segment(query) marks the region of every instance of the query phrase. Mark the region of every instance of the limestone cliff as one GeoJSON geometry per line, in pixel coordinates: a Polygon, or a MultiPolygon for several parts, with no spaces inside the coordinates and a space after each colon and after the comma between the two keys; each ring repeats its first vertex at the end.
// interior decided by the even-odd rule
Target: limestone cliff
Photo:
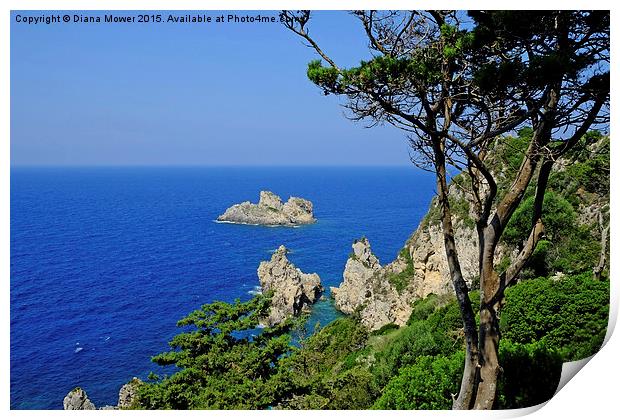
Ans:
{"type": "Polygon", "coordinates": [[[308,200],[296,197],[291,197],[284,204],[279,196],[269,191],[261,191],[258,205],[248,201],[238,204],[233,205],[217,218],[218,221],[243,224],[275,226],[294,226],[314,223],[316,220],[313,214],[313,204],[308,200]]]}
{"type": "MultiPolygon", "coordinates": [[[[353,242],[353,252],[346,263],[342,283],[336,288],[331,288],[336,308],[346,314],[351,314],[358,309],[363,324],[374,330],[390,323],[404,325],[410,317],[413,302],[432,293],[439,295],[452,292],[452,285],[446,259],[441,226],[427,217],[407,241],[395,260],[382,267],[371,251],[369,241],[365,238],[353,242]]],[[[456,218],[455,229],[457,247],[465,279],[470,286],[477,274],[477,236],[474,228],[462,220],[456,218]]],[[[436,202],[433,200],[429,214],[436,208],[436,202]]]]}
{"type": "Polygon", "coordinates": [[[119,392],[118,402],[117,407],[120,409],[130,409],[134,404],[138,396],[138,389],[142,381],[135,377],[130,381],[122,386],[119,392]]]}
{"type": "MultiPolygon", "coordinates": [[[[363,323],[373,330],[389,323],[401,325],[406,323],[412,311],[411,306],[413,302],[432,293],[439,294],[454,293],[447,263],[437,200],[433,198],[426,215],[416,230],[406,242],[396,259],[383,267],[371,252],[368,240],[364,239],[353,242],[353,253],[347,261],[340,286],[331,289],[337,308],[347,314],[359,311],[363,323]]],[[[608,181],[609,159],[609,137],[603,137],[587,147],[581,156],[567,157],[556,163],[548,191],[562,192],[572,204],[577,215],[576,226],[594,232],[589,241],[599,241],[604,228],[609,229],[609,188],[608,181]]],[[[478,239],[470,203],[471,197],[466,191],[467,182],[462,174],[453,178],[449,188],[449,198],[452,211],[456,245],[463,275],[469,286],[478,282],[478,239]]],[[[495,255],[496,264],[507,261],[516,256],[518,246],[500,242],[495,255]]],[[[510,169],[503,161],[502,154],[491,165],[496,170],[499,183],[509,188],[510,169]]],[[[513,148],[508,153],[516,153],[513,148]]]]}
{"type": "Polygon", "coordinates": [[[270,260],[261,262],[258,268],[258,275],[263,293],[273,292],[270,314],[265,322],[269,325],[275,325],[290,316],[296,316],[309,309],[309,306],[319,299],[323,291],[319,276],[315,273],[311,274],[304,273],[288,260],[286,256],[289,251],[282,244],[273,254],[270,260]]]}

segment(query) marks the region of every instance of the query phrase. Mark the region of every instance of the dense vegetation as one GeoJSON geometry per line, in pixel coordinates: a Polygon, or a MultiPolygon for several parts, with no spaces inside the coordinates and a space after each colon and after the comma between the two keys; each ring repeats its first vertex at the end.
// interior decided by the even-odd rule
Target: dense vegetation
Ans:
{"type": "MultiPolygon", "coordinates": [[[[589,131],[582,140],[583,146],[568,154],[551,175],[543,205],[543,219],[545,226],[545,235],[539,242],[524,271],[524,277],[543,276],[547,273],[579,273],[592,270],[599,258],[601,246],[598,212],[602,213],[604,223],[608,224],[609,180],[609,170],[610,154],[609,137],[604,137],[597,131],[589,131]],[[579,217],[579,213],[589,208],[596,213],[589,218],[579,217]]],[[[535,192],[533,188],[528,188],[523,201],[515,212],[503,235],[503,243],[513,247],[519,247],[529,231],[535,192]]],[[[505,171],[505,180],[511,179],[510,171],[514,171],[522,158],[524,149],[531,134],[531,129],[527,128],[519,131],[519,135],[498,144],[498,148],[495,154],[496,164],[505,171]]],[[[501,182],[498,186],[505,193],[509,188],[508,182],[501,182]]]]}
{"type": "MultiPolygon", "coordinates": [[[[261,295],[247,302],[230,304],[219,302],[204,306],[179,322],[180,326],[193,328],[178,335],[170,343],[174,350],[154,357],[159,364],[176,364],[179,372],[162,379],[153,378],[141,386],[137,408],[161,409],[212,408],[361,409],[449,409],[459,384],[464,356],[462,326],[458,307],[453,297],[431,295],[416,303],[407,325],[400,328],[391,325],[371,334],[355,316],[340,318],[305,338],[299,322],[292,334],[300,341],[296,347],[291,345],[291,323],[253,335],[269,299],[261,295]]],[[[518,408],[544,402],[552,396],[558,384],[562,363],[591,355],[599,349],[606,333],[609,298],[609,282],[592,280],[590,275],[575,275],[558,279],[540,278],[523,281],[508,291],[501,321],[505,324],[500,350],[503,373],[500,379],[497,408],[518,408]]],[[[478,294],[472,291],[472,300],[476,301],[478,294]]]]}

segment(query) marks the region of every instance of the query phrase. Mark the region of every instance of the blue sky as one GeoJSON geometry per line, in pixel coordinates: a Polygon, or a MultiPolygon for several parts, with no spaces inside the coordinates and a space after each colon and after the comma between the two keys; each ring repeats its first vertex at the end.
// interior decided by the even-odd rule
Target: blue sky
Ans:
{"type": "MultiPolygon", "coordinates": [[[[72,24],[28,25],[15,22],[15,15],[36,16],[42,12],[11,12],[11,165],[395,165],[409,165],[407,144],[401,132],[391,127],[364,128],[363,124],[347,120],[337,98],[325,95],[305,77],[306,64],[317,56],[299,38],[279,24],[72,24]]],[[[345,67],[369,56],[363,32],[355,18],[343,12],[321,12],[311,22],[310,31],[328,53],[345,67]]],[[[96,12],[76,12],[85,15],[104,15],[96,12]]],[[[204,12],[215,17],[219,12],[204,12]]],[[[169,12],[180,16],[186,12],[169,12]]]]}

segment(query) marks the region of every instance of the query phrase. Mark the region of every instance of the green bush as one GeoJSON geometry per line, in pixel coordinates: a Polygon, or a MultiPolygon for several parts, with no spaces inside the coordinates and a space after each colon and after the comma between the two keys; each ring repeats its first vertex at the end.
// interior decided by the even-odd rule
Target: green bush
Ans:
{"type": "Polygon", "coordinates": [[[431,356],[445,354],[449,354],[460,348],[461,344],[456,342],[448,335],[446,331],[434,329],[432,324],[426,321],[416,321],[403,329],[403,330],[389,345],[385,350],[378,352],[375,356],[376,360],[372,370],[380,385],[384,385],[388,382],[390,378],[397,374],[399,369],[405,366],[412,364],[420,355],[427,355],[431,356]]]}
{"type": "Polygon", "coordinates": [[[499,359],[502,370],[498,384],[498,393],[496,404],[498,409],[509,409],[530,407],[547,401],[553,396],[559,383],[562,367],[562,358],[557,350],[549,347],[542,342],[536,342],[529,344],[514,344],[505,339],[500,342],[499,359]]]}
{"type": "MultiPolygon", "coordinates": [[[[556,240],[560,237],[570,233],[574,227],[576,215],[572,205],[565,199],[561,196],[552,191],[545,192],[543,203],[543,222],[545,226],[545,237],[551,240],[556,240]]],[[[530,196],[524,200],[514,213],[507,226],[503,234],[503,238],[509,245],[521,246],[522,243],[529,235],[531,227],[534,197],[530,196]]]]}
{"type": "Polygon", "coordinates": [[[452,394],[458,393],[464,361],[464,352],[460,351],[450,356],[421,356],[416,359],[415,363],[400,370],[397,376],[390,380],[379,399],[374,404],[373,408],[378,409],[450,409],[452,405],[452,394]]]}
{"type": "Polygon", "coordinates": [[[440,305],[440,297],[437,295],[432,293],[423,299],[418,300],[413,303],[412,307],[412,311],[408,321],[408,325],[415,321],[426,320],[440,305]]]}
{"type": "MultiPolygon", "coordinates": [[[[594,234],[599,228],[594,225],[577,225],[576,220],[576,213],[569,201],[562,196],[552,191],[545,193],[543,219],[545,227],[545,236],[539,242],[533,254],[527,263],[521,277],[534,277],[550,275],[556,272],[570,273],[577,273],[592,269],[599,259],[600,243],[594,234]]],[[[521,246],[524,239],[528,237],[531,226],[531,221],[534,197],[530,196],[524,200],[515,212],[504,233],[502,239],[511,246],[521,246]]]]}
{"type": "Polygon", "coordinates": [[[332,322],[316,332],[303,342],[300,348],[291,356],[296,364],[305,366],[304,370],[310,373],[317,373],[331,370],[340,363],[350,354],[363,349],[368,339],[369,333],[368,329],[357,320],[352,317],[343,317],[332,322]]]}
{"type": "MultiPolygon", "coordinates": [[[[453,336],[455,332],[462,331],[463,325],[460,308],[455,297],[452,296],[447,304],[443,304],[440,306],[428,316],[427,320],[434,330],[443,332],[449,336],[453,336]]],[[[478,310],[480,298],[480,292],[477,290],[469,293],[469,297],[475,316],[478,321],[478,310]]]]}
{"type": "Polygon", "coordinates": [[[301,343],[299,347],[281,361],[283,376],[292,378],[289,391],[291,396],[282,400],[279,407],[290,409],[339,409],[368,408],[376,398],[377,392],[373,378],[365,366],[361,366],[356,359],[369,353],[369,349],[366,345],[369,335],[368,329],[354,317],[344,317],[336,320],[317,331],[301,343]]]}
{"type": "Polygon", "coordinates": [[[358,366],[337,375],[334,379],[330,379],[326,381],[327,388],[331,390],[331,394],[328,402],[325,407],[327,409],[363,409],[370,408],[378,396],[379,391],[375,384],[372,374],[365,368],[358,366]]]}
{"type": "Polygon", "coordinates": [[[562,171],[554,172],[550,178],[548,187],[563,192],[565,196],[574,206],[578,206],[584,197],[584,190],[590,193],[595,193],[600,196],[608,196],[610,191],[610,137],[603,137],[599,132],[591,131],[583,137],[582,142],[586,144],[591,144],[595,142],[599,142],[595,150],[588,149],[584,147],[576,147],[565,157],[572,161],[562,171]],[[582,189],[581,194],[577,194],[578,189],[582,189]]]}
{"type": "Polygon", "coordinates": [[[371,407],[380,392],[374,382],[372,375],[362,367],[358,366],[349,370],[324,376],[310,387],[303,389],[280,404],[278,408],[311,410],[320,409],[366,409],[371,407]]]}
{"type": "Polygon", "coordinates": [[[590,271],[598,262],[600,254],[600,240],[594,237],[593,232],[598,231],[598,226],[579,225],[581,226],[574,226],[571,234],[564,237],[547,250],[545,258],[545,262],[548,269],[548,273],[561,272],[570,274],[590,271]]]}
{"type": "Polygon", "coordinates": [[[398,325],[393,323],[389,323],[376,330],[371,332],[372,337],[373,336],[378,336],[387,334],[395,330],[396,330],[400,329],[398,325]]]}
{"type": "Polygon", "coordinates": [[[524,281],[506,291],[506,304],[501,314],[500,327],[504,338],[515,343],[529,344],[539,341],[550,347],[560,351],[565,361],[576,360],[590,356],[598,351],[606,334],[609,306],[609,282],[592,280],[590,272],[585,274],[565,277],[558,281],[542,278],[524,281]]]}

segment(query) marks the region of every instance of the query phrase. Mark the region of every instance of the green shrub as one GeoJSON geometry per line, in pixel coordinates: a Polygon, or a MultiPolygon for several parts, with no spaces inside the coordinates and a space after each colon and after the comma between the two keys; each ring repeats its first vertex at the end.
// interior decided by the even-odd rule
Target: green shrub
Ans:
{"type": "Polygon", "coordinates": [[[331,390],[331,394],[328,402],[325,407],[327,409],[366,409],[371,407],[379,394],[379,390],[376,386],[373,377],[369,371],[363,367],[357,366],[340,374],[333,379],[326,381],[327,388],[331,390]]]}
{"type": "Polygon", "coordinates": [[[407,247],[405,247],[399,252],[399,257],[405,261],[406,265],[405,269],[399,273],[390,273],[388,276],[388,281],[396,290],[400,294],[409,284],[415,273],[414,267],[414,263],[412,258],[407,247]]]}
{"type": "MultiPolygon", "coordinates": [[[[559,237],[564,236],[574,228],[576,214],[571,204],[561,196],[552,191],[545,192],[543,203],[543,220],[545,227],[545,236],[551,240],[557,240],[559,237]]],[[[534,196],[530,196],[523,201],[515,211],[504,232],[503,238],[508,244],[512,245],[521,246],[522,242],[528,237],[531,229],[531,224],[534,200],[534,196]]]]}
{"type": "Polygon", "coordinates": [[[572,232],[559,240],[554,245],[547,250],[545,262],[548,269],[548,273],[553,273],[558,271],[569,274],[582,272],[591,270],[598,262],[600,251],[600,240],[594,237],[593,232],[597,231],[598,226],[579,225],[581,226],[574,226],[572,232]]]}
{"type": "Polygon", "coordinates": [[[343,317],[332,322],[316,332],[305,341],[296,357],[305,357],[314,359],[313,365],[320,370],[333,368],[336,363],[349,354],[364,348],[369,335],[368,329],[357,320],[351,317],[343,317]]]}
{"type": "Polygon", "coordinates": [[[542,278],[524,281],[506,291],[506,304],[501,314],[500,327],[504,338],[515,343],[529,344],[539,341],[550,347],[560,351],[565,361],[576,360],[590,356],[598,351],[606,333],[609,305],[609,282],[592,280],[590,272],[585,274],[565,277],[558,281],[542,278]]]}
{"type": "Polygon", "coordinates": [[[440,299],[438,295],[432,293],[423,299],[418,300],[413,303],[412,307],[412,311],[408,321],[408,325],[415,321],[426,320],[440,305],[440,299]]]}
{"type": "Polygon", "coordinates": [[[464,352],[460,351],[450,356],[421,356],[416,359],[415,363],[400,370],[397,376],[390,380],[379,399],[374,404],[373,409],[450,409],[452,405],[452,394],[458,393],[464,362],[464,352]]]}
{"type": "Polygon", "coordinates": [[[378,352],[375,356],[376,361],[372,369],[373,374],[375,375],[379,384],[384,385],[388,382],[390,378],[397,374],[400,368],[413,363],[421,355],[432,355],[449,354],[461,348],[459,343],[457,343],[444,331],[434,329],[432,324],[426,321],[417,321],[403,329],[401,333],[393,340],[385,350],[378,352]]]}
{"type": "MultiPolygon", "coordinates": [[[[459,306],[456,300],[456,298],[452,297],[449,303],[438,308],[427,317],[428,321],[432,324],[434,329],[438,331],[443,331],[448,334],[455,330],[459,330],[463,328],[463,323],[459,306]]],[[[476,290],[469,293],[469,298],[475,314],[478,314],[478,310],[480,298],[480,292],[476,290]]]]}
{"type": "Polygon", "coordinates": [[[599,141],[598,147],[594,150],[588,149],[584,147],[575,147],[566,157],[572,161],[562,171],[554,172],[549,179],[549,188],[559,191],[563,191],[564,195],[575,207],[578,206],[583,198],[584,194],[576,194],[580,188],[588,192],[603,196],[608,196],[610,191],[610,137],[603,137],[599,132],[591,131],[584,136],[581,142],[589,144],[599,141]]]}
{"type": "Polygon", "coordinates": [[[515,344],[505,339],[500,342],[499,359],[502,370],[498,383],[498,393],[496,405],[498,409],[509,409],[530,407],[548,401],[554,394],[559,383],[562,367],[562,358],[557,350],[549,347],[542,342],[536,342],[529,344],[515,344]]]}
{"type": "Polygon", "coordinates": [[[466,198],[462,196],[458,198],[452,197],[454,196],[449,196],[449,202],[451,213],[453,217],[463,221],[464,226],[470,229],[474,229],[476,225],[475,226],[475,221],[470,215],[470,204],[466,198]]]}
{"type": "Polygon", "coordinates": [[[372,376],[366,367],[356,361],[361,356],[368,354],[369,350],[366,346],[369,335],[368,329],[353,317],[344,317],[336,320],[319,330],[302,342],[300,347],[282,360],[283,376],[293,378],[289,389],[290,397],[283,400],[280,405],[282,408],[299,409],[348,409],[369,407],[376,398],[377,391],[372,376]]]}
{"type": "Polygon", "coordinates": [[[395,330],[399,329],[398,325],[393,323],[389,323],[376,330],[371,332],[372,337],[373,336],[378,336],[387,334],[395,330]]]}

